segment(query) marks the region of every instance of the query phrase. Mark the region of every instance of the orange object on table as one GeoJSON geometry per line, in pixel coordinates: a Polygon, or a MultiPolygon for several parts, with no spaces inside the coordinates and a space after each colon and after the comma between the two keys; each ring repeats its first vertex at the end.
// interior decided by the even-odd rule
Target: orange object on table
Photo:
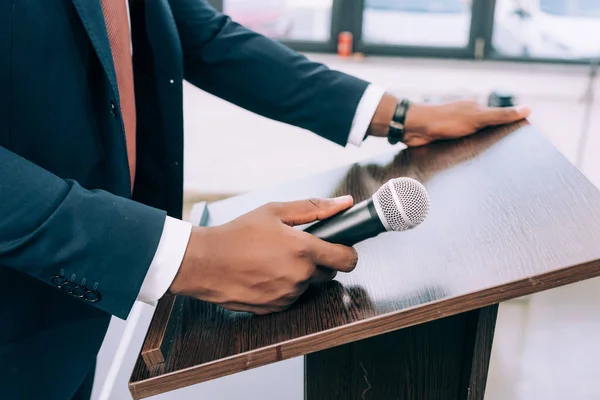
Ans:
{"type": "Polygon", "coordinates": [[[341,32],[338,36],[338,55],[342,57],[347,57],[352,55],[353,49],[353,36],[351,32],[341,32]]]}

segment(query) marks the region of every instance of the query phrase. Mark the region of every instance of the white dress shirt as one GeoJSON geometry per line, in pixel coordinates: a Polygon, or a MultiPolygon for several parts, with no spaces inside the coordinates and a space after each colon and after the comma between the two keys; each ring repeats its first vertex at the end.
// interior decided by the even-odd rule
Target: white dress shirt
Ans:
{"type": "MultiPolygon", "coordinates": [[[[189,242],[192,226],[190,222],[180,220],[167,216],[162,234],[155,254],[136,300],[152,305],[156,305],[157,301],[166,293],[179,269],[189,242]]],[[[348,143],[356,146],[360,146],[365,136],[370,123],[385,91],[380,87],[371,84],[367,88],[357,107],[348,137],[348,143]]]]}

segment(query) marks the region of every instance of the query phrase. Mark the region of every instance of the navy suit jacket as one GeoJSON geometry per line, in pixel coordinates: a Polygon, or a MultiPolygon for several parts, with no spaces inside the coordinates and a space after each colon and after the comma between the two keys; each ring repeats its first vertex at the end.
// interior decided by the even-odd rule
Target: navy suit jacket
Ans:
{"type": "Polygon", "coordinates": [[[309,130],[341,145],[345,145],[355,111],[368,83],[310,61],[278,43],[239,26],[201,0],[129,0],[131,18],[137,117],[137,173],[134,191],[131,195],[126,148],[116,80],[100,0],[0,0],[0,397],[10,399],[70,399],[94,363],[112,314],[125,319],[135,300],[159,242],[166,215],[181,218],[183,149],[182,81],[187,80],[201,89],[261,115],[309,130]]]}

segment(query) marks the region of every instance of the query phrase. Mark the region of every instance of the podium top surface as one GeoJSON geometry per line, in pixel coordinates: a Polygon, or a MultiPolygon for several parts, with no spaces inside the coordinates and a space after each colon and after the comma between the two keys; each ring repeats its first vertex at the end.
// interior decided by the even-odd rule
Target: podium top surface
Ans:
{"type": "MultiPolygon", "coordinates": [[[[431,196],[431,209],[426,221],[411,231],[385,233],[356,245],[359,256],[358,267],[350,274],[338,274],[334,282],[310,290],[291,308],[283,313],[261,316],[231,312],[210,304],[179,297],[170,311],[172,329],[164,339],[164,362],[148,367],[140,355],[132,373],[130,389],[135,398],[141,398],[384,333],[600,275],[600,192],[546,140],[544,136],[526,121],[515,125],[491,129],[458,141],[441,142],[418,148],[412,148],[330,171],[310,178],[228,199],[209,205],[209,225],[222,224],[267,202],[352,194],[357,202],[367,198],[392,177],[409,176],[423,183],[431,196]]],[[[165,317],[155,315],[146,341],[165,317]]]]}

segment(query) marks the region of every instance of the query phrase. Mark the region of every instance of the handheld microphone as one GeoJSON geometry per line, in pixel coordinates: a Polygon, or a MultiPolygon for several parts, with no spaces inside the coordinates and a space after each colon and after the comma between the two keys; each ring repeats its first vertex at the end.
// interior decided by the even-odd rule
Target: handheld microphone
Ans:
{"type": "Polygon", "coordinates": [[[322,221],[315,223],[304,230],[327,242],[351,246],[362,241],[376,236],[383,232],[390,231],[405,231],[413,228],[423,222],[429,212],[430,202],[429,196],[424,186],[412,178],[403,177],[392,179],[382,186],[371,198],[357,204],[351,208],[322,221]]]}

